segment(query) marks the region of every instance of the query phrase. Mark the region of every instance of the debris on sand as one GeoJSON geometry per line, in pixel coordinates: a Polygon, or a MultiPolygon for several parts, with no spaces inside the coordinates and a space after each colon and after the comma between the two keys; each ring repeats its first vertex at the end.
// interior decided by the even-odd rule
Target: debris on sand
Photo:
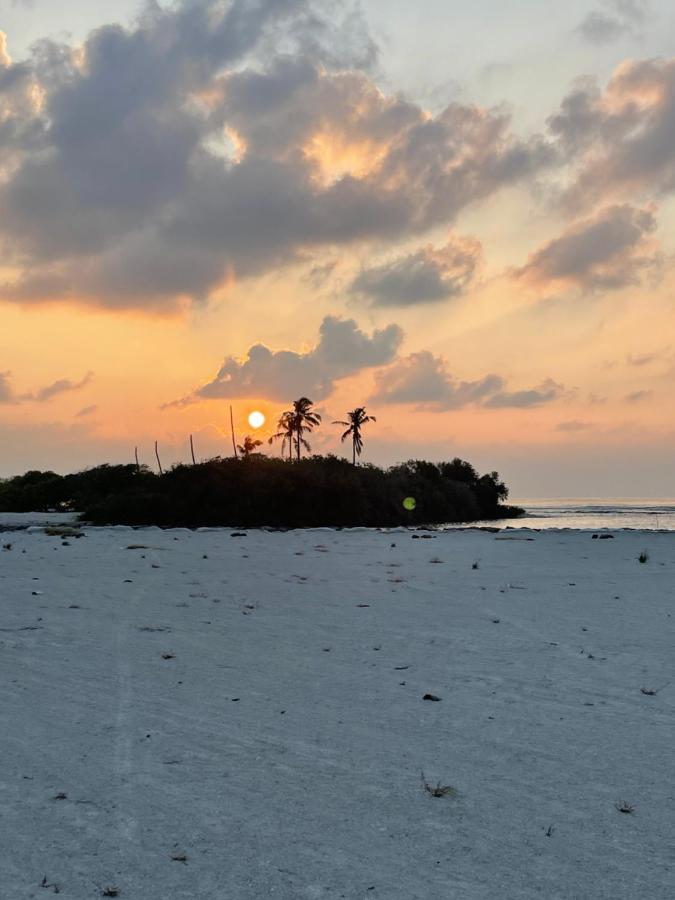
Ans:
{"type": "Polygon", "coordinates": [[[50,527],[45,527],[44,532],[48,536],[81,538],[84,537],[84,533],[80,530],[65,526],[52,526],[50,527]]]}
{"type": "Polygon", "coordinates": [[[618,811],[624,814],[632,814],[636,808],[633,805],[625,801],[621,801],[615,804],[615,806],[618,811]]]}

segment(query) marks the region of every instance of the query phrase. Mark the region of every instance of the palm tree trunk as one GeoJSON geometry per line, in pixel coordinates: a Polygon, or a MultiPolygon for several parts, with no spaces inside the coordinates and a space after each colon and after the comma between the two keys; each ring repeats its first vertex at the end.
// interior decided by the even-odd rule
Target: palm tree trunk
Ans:
{"type": "Polygon", "coordinates": [[[353,464],[355,467],[356,463],[356,438],[354,435],[353,440],[353,464]]]}

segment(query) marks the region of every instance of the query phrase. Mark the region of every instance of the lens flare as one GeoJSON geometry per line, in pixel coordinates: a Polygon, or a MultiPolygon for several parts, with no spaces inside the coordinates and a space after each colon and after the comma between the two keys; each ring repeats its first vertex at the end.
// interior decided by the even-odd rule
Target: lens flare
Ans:
{"type": "Polygon", "coordinates": [[[403,501],[403,507],[408,511],[413,511],[416,507],[416,501],[414,497],[406,497],[403,501]]]}

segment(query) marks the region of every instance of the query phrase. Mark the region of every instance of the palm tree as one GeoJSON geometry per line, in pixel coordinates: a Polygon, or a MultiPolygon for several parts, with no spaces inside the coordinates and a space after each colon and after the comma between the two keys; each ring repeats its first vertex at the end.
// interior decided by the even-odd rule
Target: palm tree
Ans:
{"type": "Polygon", "coordinates": [[[270,445],[276,440],[282,439],[282,457],[288,445],[289,451],[289,460],[292,459],[294,432],[293,415],[291,411],[287,411],[282,413],[277,423],[278,432],[271,436],[268,441],[270,445]]]}
{"type": "Polygon", "coordinates": [[[348,421],[334,421],[333,424],[339,424],[343,426],[347,426],[347,430],[342,434],[341,439],[342,442],[351,435],[353,448],[353,464],[356,465],[356,457],[361,455],[363,444],[361,429],[364,424],[370,422],[376,422],[376,417],[367,415],[365,407],[358,407],[347,413],[348,421]]]}
{"type": "Polygon", "coordinates": [[[313,402],[304,396],[293,402],[293,410],[289,412],[295,437],[297,453],[297,459],[301,459],[301,445],[310,452],[311,446],[303,435],[312,431],[315,426],[320,424],[322,416],[312,410],[313,402]]]}
{"type": "Polygon", "coordinates": [[[257,448],[261,446],[263,442],[257,439],[253,439],[250,435],[245,436],[243,445],[237,445],[237,449],[244,459],[247,459],[256,452],[257,448]]]}

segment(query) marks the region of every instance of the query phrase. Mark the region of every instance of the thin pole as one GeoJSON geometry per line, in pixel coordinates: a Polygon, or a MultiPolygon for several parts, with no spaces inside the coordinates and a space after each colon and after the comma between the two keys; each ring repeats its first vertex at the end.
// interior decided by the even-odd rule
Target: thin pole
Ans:
{"type": "Polygon", "coordinates": [[[194,450],[193,437],[191,433],[190,435],[190,446],[193,465],[196,465],[195,455],[194,450]]]}
{"type": "Polygon", "coordinates": [[[238,455],[235,436],[233,416],[233,412],[232,405],[230,405],[230,410],[231,430],[233,447],[234,455],[235,459],[238,459],[238,455]]]}
{"type": "Polygon", "coordinates": [[[138,449],[137,445],[134,449],[135,459],[137,471],[140,472],[140,467],[138,455],[138,449]]]}
{"type": "Polygon", "coordinates": [[[158,451],[158,443],[159,442],[155,441],[155,454],[157,459],[159,470],[160,475],[163,475],[163,471],[158,451]]]}

